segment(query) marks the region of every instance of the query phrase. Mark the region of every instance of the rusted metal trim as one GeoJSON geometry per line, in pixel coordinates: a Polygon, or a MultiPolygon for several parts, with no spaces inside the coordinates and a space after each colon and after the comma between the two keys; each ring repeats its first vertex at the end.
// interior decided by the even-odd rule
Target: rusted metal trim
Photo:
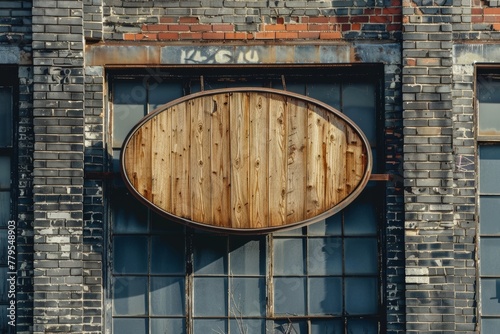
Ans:
{"type": "Polygon", "coordinates": [[[394,175],[392,174],[371,174],[369,180],[370,181],[393,181],[394,179],[394,175]]]}

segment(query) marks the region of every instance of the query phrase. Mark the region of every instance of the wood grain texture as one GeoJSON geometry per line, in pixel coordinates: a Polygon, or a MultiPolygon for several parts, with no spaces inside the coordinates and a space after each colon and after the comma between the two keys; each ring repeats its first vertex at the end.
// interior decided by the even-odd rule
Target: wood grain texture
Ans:
{"type": "Polygon", "coordinates": [[[249,228],[260,228],[267,227],[269,222],[269,193],[268,189],[269,171],[269,148],[268,144],[269,140],[269,105],[266,94],[254,94],[250,100],[250,106],[249,110],[250,114],[250,161],[249,180],[251,201],[250,202],[250,213],[249,228]]]}
{"type": "Polygon", "coordinates": [[[177,216],[183,218],[192,219],[191,211],[190,170],[190,150],[192,147],[190,141],[190,129],[191,123],[189,113],[190,109],[186,107],[187,102],[183,102],[171,108],[172,120],[171,158],[172,188],[172,213],[177,216]]]}
{"type": "Polygon", "coordinates": [[[227,226],[231,220],[231,174],[230,147],[229,98],[229,94],[221,94],[212,96],[213,109],[211,115],[211,120],[212,138],[210,150],[211,150],[211,158],[210,162],[211,168],[211,187],[210,194],[212,198],[211,219],[207,221],[216,226],[227,226]]]}
{"type": "Polygon", "coordinates": [[[356,126],[334,109],[317,101],[296,94],[267,89],[243,89],[221,90],[204,92],[168,104],[144,119],[126,139],[122,154],[122,168],[128,187],[142,200],[161,213],[185,223],[228,231],[247,232],[265,232],[316,221],[339,210],[357,196],[368,180],[371,158],[367,140],[356,126]]]}
{"type": "Polygon", "coordinates": [[[241,93],[236,94],[230,94],[230,108],[229,112],[230,116],[230,140],[231,144],[230,148],[231,168],[231,198],[232,214],[231,221],[224,227],[244,228],[248,228],[249,224],[249,201],[251,197],[249,193],[249,151],[250,146],[249,133],[249,104],[250,98],[249,94],[241,93]]]}

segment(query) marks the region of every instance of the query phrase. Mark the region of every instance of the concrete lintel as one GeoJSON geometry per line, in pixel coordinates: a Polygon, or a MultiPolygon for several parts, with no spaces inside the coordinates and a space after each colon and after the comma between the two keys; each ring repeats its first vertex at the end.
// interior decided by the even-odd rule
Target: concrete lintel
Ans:
{"type": "Polygon", "coordinates": [[[212,64],[216,65],[275,64],[327,64],[368,63],[382,63],[391,65],[400,63],[400,47],[393,43],[364,43],[310,44],[280,45],[272,44],[236,45],[222,44],[218,45],[210,44],[199,45],[195,44],[187,45],[139,44],[102,44],[88,45],[86,52],[86,66],[135,66],[170,65],[201,65],[212,64]]]}
{"type": "Polygon", "coordinates": [[[500,62],[500,45],[496,44],[457,44],[453,46],[454,65],[468,65],[478,63],[496,63],[500,62]]]}

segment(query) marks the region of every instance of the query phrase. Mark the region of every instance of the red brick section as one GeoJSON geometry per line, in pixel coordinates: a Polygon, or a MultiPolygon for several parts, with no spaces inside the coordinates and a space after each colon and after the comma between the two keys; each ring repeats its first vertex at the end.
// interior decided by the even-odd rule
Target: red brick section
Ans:
{"type": "Polygon", "coordinates": [[[474,24],[482,23],[486,24],[490,24],[490,28],[495,31],[500,31],[500,8],[494,7],[496,8],[488,7],[486,6],[484,1],[478,0],[473,0],[473,7],[471,11],[471,22],[474,24]]]}
{"type": "Polygon", "coordinates": [[[133,41],[153,41],[204,40],[335,40],[342,39],[346,32],[362,31],[365,24],[375,24],[384,26],[387,32],[401,30],[401,15],[400,0],[393,0],[389,8],[367,8],[359,15],[308,17],[309,16],[295,17],[287,23],[284,18],[277,18],[276,23],[268,24],[263,23],[259,27],[259,31],[244,32],[236,31],[234,24],[226,24],[222,23],[214,24],[200,23],[198,17],[161,17],[158,24],[147,24],[143,25],[140,33],[125,33],[122,39],[133,41]]]}

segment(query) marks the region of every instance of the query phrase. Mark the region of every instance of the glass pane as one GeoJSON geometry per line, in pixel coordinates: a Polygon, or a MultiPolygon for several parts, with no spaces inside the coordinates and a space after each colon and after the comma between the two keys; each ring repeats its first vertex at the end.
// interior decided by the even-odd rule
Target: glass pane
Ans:
{"type": "Polygon", "coordinates": [[[8,222],[10,219],[10,192],[6,191],[0,191],[0,227],[6,227],[8,222]]]}
{"type": "Polygon", "coordinates": [[[0,319],[8,319],[0,321],[0,333],[9,333],[8,329],[6,328],[11,328],[14,326],[11,326],[8,322],[12,321],[11,319],[7,317],[8,314],[7,309],[7,305],[0,305],[0,319]]]}
{"type": "Polygon", "coordinates": [[[500,103],[479,103],[479,114],[478,112],[479,120],[479,135],[500,135],[500,103]]]}
{"type": "Polygon", "coordinates": [[[148,333],[147,326],[147,319],[141,318],[113,318],[113,332],[123,334],[144,334],[148,333]]]}
{"type": "Polygon", "coordinates": [[[309,278],[309,314],[316,315],[338,315],[342,314],[342,282],[341,278],[335,277],[322,277],[318,278],[309,278]]]}
{"type": "Polygon", "coordinates": [[[377,232],[377,214],[373,200],[379,196],[380,196],[375,187],[367,187],[359,197],[343,211],[344,213],[344,231],[345,235],[375,235],[377,232]]]}
{"type": "Polygon", "coordinates": [[[487,146],[481,145],[483,146],[479,146],[480,164],[479,174],[480,190],[480,194],[500,194],[500,177],[498,177],[498,172],[500,169],[500,145],[487,146]]]}
{"type": "Polygon", "coordinates": [[[205,87],[205,90],[219,89],[228,87],[228,82],[219,81],[212,79],[214,78],[208,78],[210,79],[205,78],[204,83],[205,87]]]}
{"type": "Polygon", "coordinates": [[[307,326],[307,322],[298,320],[279,320],[274,322],[272,330],[266,332],[277,334],[307,334],[308,332],[307,326]]]}
{"type": "Polygon", "coordinates": [[[194,278],[194,316],[227,316],[227,302],[228,292],[227,279],[222,277],[215,278],[194,278]]]}
{"type": "Polygon", "coordinates": [[[151,212],[151,228],[152,232],[162,233],[166,233],[168,232],[170,234],[174,233],[178,233],[180,234],[184,233],[184,226],[181,224],[172,221],[157,214],[153,212],[151,212]]]}
{"type": "Polygon", "coordinates": [[[345,238],[345,270],[346,274],[374,274],[378,273],[378,250],[377,239],[373,238],[345,238]]]}
{"type": "Polygon", "coordinates": [[[148,106],[149,108],[148,112],[151,112],[159,106],[178,98],[183,96],[183,90],[182,83],[178,81],[176,82],[163,82],[161,83],[155,82],[154,77],[153,80],[150,80],[149,87],[149,102],[148,106]]]}
{"type": "Polygon", "coordinates": [[[266,245],[265,238],[254,240],[248,238],[232,237],[230,240],[230,273],[233,275],[265,275],[266,251],[266,245]]]}
{"type": "Polygon", "coordinates": [[[3,303],[7,303],[8,301],[8,284],[5,283],[9,277],[8,278],[7,272],[8,272],[6,267],[0,267],[0,277],[2,284],[0,284],[0,302],[3,303]]]}
{"type": "Polygon", "coordinates": [[[151,289],[150,293],[151,297],[151,307],[153,315],[184,315],[185,309],[185,290],[184,277],[151,277],[151,289]]]}
{"type": "Polygon", "coordinates": [[[500,221],[498,218],[498,209],[500,206],[500,196],[481,196],[479,200],[479,204],[480,222],[479,226],[481,234],[500,234],[500,221]]]}
{"type": "Polygon", "coordinates": [[[343,214],[339,213],[329,217],[326,219],[313,224],[309,225],[308,230],[309,235],[341,235],[341,221],[342,215],[343,214]]]}
{"type": "Polygon", "coordinates": [[[376,94],[373,85],[360,83],[351,83],[343,86],[342,99],[342,112],[348,116],[353,122],[359,126],[366,136],[372,147],[376,146],[376,94]]]}
{"type": "Polygon", "coordinates": [[[181,274],[185,273],[185,253],[184,236],[153,236],[151,239],[152,244],[151,249],[151,273],[156,274],[181,274]]]}
{"type": "Polygon", "coordinates": [[[206,235],[197,235],[194,239],[194,269],[196,274],[227,274],[227,237],[217,237],[206,235]]]}
{"type": "Polygon", "coordinates": [[[151,321],[151,330],[150,334],[162,334],[175,333],[182,334],[186,333],[185,326],[185,320],[176,318],[152,318],[151,321]]]}
{"type": "Polygon", "coordinates": [[[8,233],[6,229],[0,229],[0,264],[7,264],[8,249],[7,238],[8,233]]]}
{"type": "Polygon", "coordinates": [[[214,334],[223,333],[228,333],[227,327],[227,323],[225,319],[194,319],[193,324],[195,334],[214,333],[214,334]]]}
{"type": "Polygon", "coordinates": [[[143,315],[147,314],[147,294],[148,286],[147,277],[132,277],[115,277],[113,288],[113,301],[114,315],[143,315]]]}
{"type": "Polygon", "coordinates": [[[500,316],[500,279],[490,279],[482,278],[481,281],[481,295],[482,315],[487,316],[500,316]]]}
{"type": "Polygon", "coordinates": [[[500,327],[500,319],[485,319],[483,318],[481,322],[481,333],[484,334],[497,334],[500,327]]]}
{"type": "Polygon", "coordinates": [[[303,235],[303,228],[294,228],[292,229],[288,229],[280,232],[276,232],[272,234],[275,236],[280,236],[278,237],[285,236],[299,236],[303,235]]]}
{"type": "Polygon", "coordinates": [[[326,333],[333,334],[344,334],[343,324],[342,320],[338,319],[334,319],[332,320],[323,320],[313,321],[311,325],[311,333],[314,334],[322,334],[326,333]]]}
{"type": "Polygon", "coordinates": [[[342,274],[342,241],[340,238],[330,237],[325,238],[309,238],[308,243],[308,274],[313,275],[338,275],[342,274]]]}
{"type": "Polygon", "coordinates": [[[500,80],[491,76],[486,75],[482,75],[478,77],[477,88],[477,98],[479,102],[484,103],[500,103],[500,80]]]}
{"type": "Polygon", "coordinates": [[[498,261],[498,256],[500,253],[500,238],[481,238],[479,252],[480,250],[480,267],[481,275],[489,275],[500,276],[500,261],[498,261]]]}
{"type": "Polygon", "coordinates": [[[0,90],[0,147],[12,147],[12,133],[13,123],[12,100],[12,92],[11,88],[1,87],[0,90]]]}
{"type": "Polygon", "coordinates": [[[266,299],[266,288],[265,279],[261,278],[231,278],[230,285],[230,316],[239,318],[243,316],[261,316],[265,315],[266,299]]]}
{"type": "Polygon", "coordinates": [[[146,237],[136,236],[116,236],[113,240],[113,252],[114,256],[113,267],[115,273],[147,273],[148,267],[148,242],[146,237]]]}
{"type": "Polygon", "coordinates": [[[305,307],[306,303],[306,289],[305,278],[293,278],[274,278],[274,309],[276,314],[299,315],[304,315],[306,311],[305,307]]]}
{"type": "Polygon", "coordinates": [[[286,82],[286,89],[287,91],[297,93],[302,95],[306,95],[306,86],[304,83],[300,82],[295,82],[290,80],[286,80],[286,76],[285,78],[286,82]]]}
{"type": "Polygon", "coordinates": [[[362,314],[376,314],[378,311],[378,287],[376,278],[345,278],[345,304],[346,302],[345,310],[349,315],[362,314]]]}
{"type": "Polygon", "coordinates": [[[114,196],[113,200],[114,226],[114,233],[147,233],[147,208],[130,195],[120,195],[118,196],[114,196]]]}
{"type": "Polygon", "coordinates": [[[373,320],[357,319],[349,319],[348,322],[348,333],[358,334],[377,334],[378,332],[378,325],[377,321],[373,320]]]}
{"type": "Polygon", "coordinates": [[[147,93],[143,80],[114,80],[113,107],[113,147],[121,147],[123,141],[129,132],[144,116],[146,112],[146,103],[147,93]]]}
{"type": "Polygon", "coordinates": [[[10,157],[2,156],[0,156],[0,189],[10,189],[11,173],[10,157]]]}
{"type": "Polygon", "coordinates": [[[316,83],[308,84],[307,89],[307,95],[328,104],[333,107],[340,111],[341,110],[340,93],[340,84],[336,84],[329,82],[320,82],[316,83]]]}
{"type": "Polygon", "coordinates": [[[252,319],[238,318],[236,319],[230,319],[230,333],[241,334],[249,334],[266,333],[265,326],[265,319],[252,319]]]}
{"type": "Polygon", "coordinates": [[[305,257],[304,241],[302,238],[288,239],[278,239],[274,239],[274,275],[300,275],[305,273],[304,261],[305,257]]]}

